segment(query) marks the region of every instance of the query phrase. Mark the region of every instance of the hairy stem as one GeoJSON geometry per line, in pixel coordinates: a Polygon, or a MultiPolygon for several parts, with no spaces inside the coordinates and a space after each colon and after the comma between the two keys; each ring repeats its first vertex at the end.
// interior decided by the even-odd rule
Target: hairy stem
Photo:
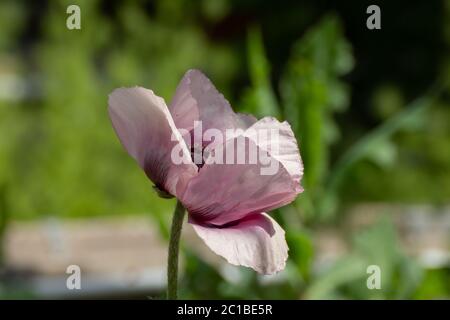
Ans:
{"type": "Polygon", "coordinates": [[[167,298],[173,300],[177,299],[178,268],[179,244],[185,211],[184,207],[178,199],[177,204],[173,216],[171,230],[170,235],[168,256],[167,275],[168,280],[167,293],[167,298]]]}

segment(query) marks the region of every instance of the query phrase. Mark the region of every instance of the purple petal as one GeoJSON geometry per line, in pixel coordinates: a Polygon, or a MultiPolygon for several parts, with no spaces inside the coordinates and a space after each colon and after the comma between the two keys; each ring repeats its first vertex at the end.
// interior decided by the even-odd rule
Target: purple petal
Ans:
{"type": "Polygon", "coordinates": [[[285,168],[275,159],[268,156],[266,152],[261,151],[250,138],[241,136],[229,140],[224,144],[219,146],[213,150],[215,154],[224,154],[237,145],[239,139],[243,139],[248,147],[246,153],[253,149],[266,155],[272,163],[273,173],[266,175],[262,174],[263,168],[268,168],[269,166],[258,161],[254,163],[247,161],[243,164],[230,164],[206,163],[196,176],[191,179],[181,200],[195,220],[217,225],[223,225],[243,218],[247,215],[257,212],[268,211],[290,203],[300,191],[298,185],[285,168]]]}
{"type": "Polygon", "coordinates": [[[238,113],[237,114],[237,115],[239,119],[238,127],[244,129],[246,129],[250,127],[258,121],[257,118],[250,114],[238,113]]]}
{"type": "Polygon", "coordinates": [[[285,240],[284,231],[274,220],[264,213],[250,215],[235,225],[223,228],[217,228],[199,225],[192,222],[193,227],[199,236],[212,251],[223,257],[231,264],[249,267],[262,274],[272,274],[280,271],[284,269],[288,255],[288,247],[285,240]]]}
{"type": "MultiPolygon", "coordinates": [[[[219,130],[224,133],[228,129],[235,129],[240,128],[245,129],[257,121],[253,116],[234,113],[228,101],[218,91],[207,77],[203,73],[198,70],[188,70],[178,86],[175,94],[169,108],[177,128],[192,131],[194,127],[194,121],[201,121],[203,131],[213,128],[219,130]]],[[[204,142],[204,147],[208,144],[204,142]]]]}
{"type": "Polygon", "coordinates": [[[157,96],[150,90],[139,87],[132,88],[122,88],[114,90],[109,97],[109,114],[114,128],[121,142],[130,155],[134,158],[157,187],[172,194],[181,196],[188,180],[197,174],[197,167],[192,163],[189,152],[180,134],[174,125],[173,120],[163,99],[157,96]],[[175,165],[171,158],[171,151],[177,147],[180,152],[181,164],[175,165]]]}

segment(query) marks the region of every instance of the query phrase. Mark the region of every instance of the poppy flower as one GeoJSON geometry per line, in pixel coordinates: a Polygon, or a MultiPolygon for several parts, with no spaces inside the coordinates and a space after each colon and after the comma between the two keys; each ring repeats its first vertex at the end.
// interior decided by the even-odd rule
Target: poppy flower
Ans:
{"type": "Polygon", "coordinates": [[[232,264],[250,267],[262,274],[272,274],[284,269],[288,254],[288,249],[283,229],[266,212],[288,204],[303,190],[300,183],[303,173],[303,168],[296,139],[289,124],[268,116],[258,121],[253,116],[235,113],[228,102],[205,75],[197,70],[188,70],[177,88],[171,104],[167,107],[165,101],[150,90],[140,87],[115,89],[109,96],[109,114],[114,128],[122,144],[162,194],[174,196],[181,202],[188,212],[188,221],[210,249],[232,264]],[[264,164],[260,162],[224,164],[208,160],[208,156],[232,149],[238,140],[243,141],[277,165],[277,170],[270,174],[261,174],[264,164]],[[196,124],[201,123],[203,133],[212,129],[228,137],[222,140],[202,141],[200,145],[192,143],[196,124]],[[258,134],[261,130],[277,131],[277,139],[258,134]],[[194,155],[200,151],[205,159],[200,163],[194,162],[194,155]],[[230,137],[225,134],[231,129],[241,133],[230,137]],[[177,150],[178,161],[173,160],[174,150],[177,150]]]}

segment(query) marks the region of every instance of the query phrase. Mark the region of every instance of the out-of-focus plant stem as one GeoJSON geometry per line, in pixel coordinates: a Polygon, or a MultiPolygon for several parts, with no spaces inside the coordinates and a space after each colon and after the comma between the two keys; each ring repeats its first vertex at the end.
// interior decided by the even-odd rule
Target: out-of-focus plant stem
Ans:
{"type": "Polygon", "coordinates": [[[256,94],[255,98],[257,99],[258,110],[251,110],[254,112],[258,113],[262,116],[270,115],[276,117],[280,117],[280,107],[278,103],[270,81],[270,63],[267,58],[261,32],[257,26],[254,26],[249,29],[247,36],[248,58],[249,70],[252,86],[256,94]]]}
{"type": "Polygon", "coordinates": [[[171,229],[170,234],[168,255],[167,276],[168,281],[167,292],[167,299],[172,300],[178,299],[177,298],[178,272],[178,267],[179,245],[185,211],[185,209],[179,200],[177,202],[176,207],[173,216],[171,229]]]}

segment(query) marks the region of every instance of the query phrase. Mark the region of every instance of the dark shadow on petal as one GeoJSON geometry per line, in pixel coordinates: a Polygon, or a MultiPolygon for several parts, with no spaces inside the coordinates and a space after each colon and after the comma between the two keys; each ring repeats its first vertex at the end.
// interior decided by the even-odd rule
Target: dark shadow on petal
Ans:
{"type": "Polygon", "coordinates": [[[235,221],[229,222],[220,226],[208,223],[202,222],[197,220],[190,214],[188,222],[194,224],[210,228],[222,229],[226,228],[231,229],[242,229],[246,227],[246,226],[253,227],[257,226],[264,230],[268,234],[272,237],[275,233],[275,229],[271,221],[267,218],[263,216],[259,213],[254,213],[248,215],[241,219],[235,221]],[[263,217],[263,219],[260,218],[263,217]]]}

